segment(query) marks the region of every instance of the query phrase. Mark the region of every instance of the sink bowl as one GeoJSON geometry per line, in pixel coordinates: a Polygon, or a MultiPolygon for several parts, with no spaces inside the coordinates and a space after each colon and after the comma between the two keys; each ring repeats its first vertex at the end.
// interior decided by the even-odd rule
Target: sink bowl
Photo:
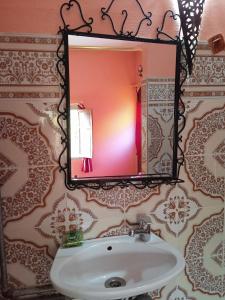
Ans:
{"type": "Polygon", "coordinates": [[[128,236],[123,236],[100,238],[85,241],[83,245],[79,247],[63,249],[59,247],[50,272],[51,280],[56,290],[62,294],[71,298],[86,300],[108,300],[126,298],[142,294],[164,286],[173,279],[184,269],[185,263],[184,259],[176,249],[152,233],[150,241],[146,242],[141,241],[136,238],[128,236]]]}

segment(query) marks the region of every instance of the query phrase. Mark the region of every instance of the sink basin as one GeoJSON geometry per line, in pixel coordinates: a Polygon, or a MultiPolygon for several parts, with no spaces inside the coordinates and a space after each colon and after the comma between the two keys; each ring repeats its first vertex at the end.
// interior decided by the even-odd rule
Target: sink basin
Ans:
{"type": "Polygon", "coordinates": [[[146,242],[141,241],[136,238],[128,236],[122,236],[101,238],[85,241],[83,245],[79,247],[63,249],[59,248],[53,263],[50,274],[51,280],[56,290],[62,294],[71,298],[86,300],[109,300],[130,297],[142,294],[165,286],[168,282],[176,277],[184,268],[185,263],[184,259],[176,249],[152,233],[150,241],[146,242]]]}

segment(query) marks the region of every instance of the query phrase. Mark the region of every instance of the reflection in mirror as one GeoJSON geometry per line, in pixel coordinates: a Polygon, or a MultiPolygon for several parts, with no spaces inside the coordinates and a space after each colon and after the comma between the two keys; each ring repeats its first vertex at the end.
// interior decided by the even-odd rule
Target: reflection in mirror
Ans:
{"type": "Polygon", "coordinates": [[[134,41],[85,36],[68,35],[68,43],[70,118],[70,170],[72,179],[108,177],[121,177],[140,176],[150,174],[154,176],[158,175],[168,177],[174,176],[175,159],[174,146],[174,105],[177,100],[175,94],[177,45],[174,41],[165,43],[151,43],[138,39],[134,41]]]}

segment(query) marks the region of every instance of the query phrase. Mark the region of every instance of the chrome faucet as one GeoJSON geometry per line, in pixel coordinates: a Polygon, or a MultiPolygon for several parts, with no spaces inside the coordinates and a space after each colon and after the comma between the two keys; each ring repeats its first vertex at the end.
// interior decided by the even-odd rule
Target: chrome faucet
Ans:
{"type": "Polygon", "coordinates": [[[138,214],[137,217],[137,221],[138,227],[130,230],[128,234],[130,235],[128,236],[134,237],[137,233],[139,236],[138,238],[142,241],[146,242],[150,240],[151,232],[151,218],[145,214],[138,214]]]}

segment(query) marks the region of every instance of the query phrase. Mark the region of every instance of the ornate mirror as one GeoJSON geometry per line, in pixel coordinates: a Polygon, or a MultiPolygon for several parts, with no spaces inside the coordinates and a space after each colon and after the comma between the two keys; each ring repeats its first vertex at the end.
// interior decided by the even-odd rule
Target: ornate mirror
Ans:
{"type": "MultiPolygon", "coordinates": [[[[85,187],[96,188],[111,188],[116,185],[124,186],[132,184],[139,188],[149,187],[164,183],[173,183],[180,182],[179,175],[179,169],[183,161],[183,153],[179,145],[181,132],[184,125],[183,106],[181,98],[181,88],[186,76],[186,62],[182,58],[183,52],[180,30],[177,35],[172,36],[164,31],[164,26],[168,19],[174,21],[179,18],[171,11],[167,11],[164,15],[161,26],[157,28],[156,38],[145,38],[137,36],[142,25],[145,21],[147,26],[151,26],[151,12],[144,13],[139,1],[136,1],[141,12],[142,16],[136,31],[125,31],[126,16],[119,31],[116,29],[109,13],[110,7],[101,9],[102,19],[109,19],[115,35],[92,33],[92,17],[85,21],[80,4],[73,0],[61,6],[61,15],[64,27],[59,29],[63,39],[58,50],[58,70],[62,78],[63,95],[59,107],[59,123],[64,135],[62,141],[64,148],[59,160],[60,170],[64,172],[66,186],[70,189],[85,187]],[[83,24],[75,28],[67,23],[65,15],[76,9],[79,13],[83,24]]],[[[122,14],[127,15],[127,11],[123,10],[122,14]]]]}

